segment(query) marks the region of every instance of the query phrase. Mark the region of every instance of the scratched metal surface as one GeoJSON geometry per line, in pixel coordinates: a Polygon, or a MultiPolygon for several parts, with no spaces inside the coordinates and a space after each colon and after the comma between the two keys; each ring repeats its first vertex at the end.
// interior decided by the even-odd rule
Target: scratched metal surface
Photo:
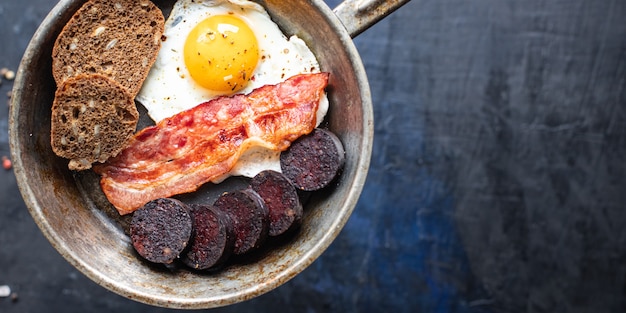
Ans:
{"type": "MultiPolygon", "coordinates": [[[[626,80],[626,2],[621,0],[571,1],[526,0],[498,1],[414,0],[355,39],[370,79],[376,118],[375,144],[370,174],[358,207],[336,242],[311,267],[285,285],[261,297],[216,312],[268,311],[323,312],[626,312],[626,304],[626,80]]],[[[17,301],[0,297],[0,312],[173,312],[136,303],[111,293],[90,281],[64,261],[43,237],[31,219],[18,192],[12,172],[0,169],[0,285],[7,285],[18,295],[17,301]]],[[[46,0],[0,1],[0,65],[15,69],[32,33],[54,3],[46,0]]],[[[0,154],[8,156],[7,115],[2,99],[11,86],[6,80],[0,87],[0,154]]],[[[332,7],[339,1],[327,1],[332,7]]]]}

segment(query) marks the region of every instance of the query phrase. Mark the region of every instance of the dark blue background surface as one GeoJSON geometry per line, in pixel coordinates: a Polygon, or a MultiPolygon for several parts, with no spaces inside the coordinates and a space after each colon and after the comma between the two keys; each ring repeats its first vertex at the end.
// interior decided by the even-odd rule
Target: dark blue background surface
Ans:
{"type": "MultiPolygon", "coordinates": [[[[474,0],[414,0],[355,39],[370,80],[375,110],[375,141],[369,178],[357,208],[338,239],[310,268],[280,288],[248,302],[215,310],[221,312],[263,311],[330,312],[626,312],[626,300],[626,46],[626,1],[474,0]]],[[[96,285],[64,261],[40,233],[24,206],[11,171],[0,170],[0,285],[9,285],[19,299],[0,298],[0,312],[172,312],[126,300],[96,285]]],[[[42,0],[0,2],[0,65],[16,69],[29,38],[55,2],[42,0]]],[[[0,107],[0,154],[8,155],[7,110],[0,107]]],[[[0,101],[10,86],[6,80],[0,88],[0,101]]],[[[327,1],[332,7],[339,1],[327,1]]]]}

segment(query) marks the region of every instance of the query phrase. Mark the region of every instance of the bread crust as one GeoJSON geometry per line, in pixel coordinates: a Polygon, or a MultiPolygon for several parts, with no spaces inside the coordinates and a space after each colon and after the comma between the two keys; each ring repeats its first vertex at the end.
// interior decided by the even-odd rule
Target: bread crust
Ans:
{"type": "Polygon", "coordinates": [[[160,48],[164,29],[164,16],[160,9],[149,0],[89,0],[77,11],[64,27],[54,43],[52,54],[52,68],[53,76],[58,86],[71,77],[82,74],[100,74],[113,79],[126,88],[133,97],[137,95],[151,67],[155,61],[160,48]]]}
{"type": "Polygon", "coordinates": [[[134,97],[130,95],[126,89],[115,81],[105,76],[97,74],[83,74],[66,79],[57,89],[52,107],[51,124],[51,145],[54,152],[59,156],[70,159],[68,167],[72,170],[89,170],[94,162],[104,162],[110,157],[117,155],[126,145],[135,132],[139,115],[134,102],[134,97]]]}

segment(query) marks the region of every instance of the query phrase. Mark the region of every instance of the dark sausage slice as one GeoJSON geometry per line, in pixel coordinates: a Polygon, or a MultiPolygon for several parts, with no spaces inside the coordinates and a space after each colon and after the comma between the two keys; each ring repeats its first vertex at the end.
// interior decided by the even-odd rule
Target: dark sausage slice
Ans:
{"type": "Polygon", "coordinates": [[[171,263],[175,260],[188,244],[191,235],[192,227],[192,220],[186,205],[178,200],[166,198],[161,198],[149,202],[133,213],[130,228],[130,236],[134,248],[142,257],[151,262],[167,264],[171,263]]]}
{"type": "Polygon", "coordinates": [[[251,181],[251,188],[259,194],[264,201],[269,211],[269,219],[270,223],[269,236],[278,236],[300,225],[303,213],[303,208],[296,189],[284,175],[278,172],[270,170],[259,172],[251,181]]]}
{"type": "Polygon", "coordinates": [[[257,248],[264,242],[268,235],[269,225],[268,209],[263,201],[257,193],[249,189],[245,189],[224,193],[215,201],[214,206],[216,209],[229,214],[234,226],[235,240],[233,254],[240,255],[257,248]]]}
{"type": "Polygon", "coordinates": [[[312,133],[302,136],[292,143],[289,149],[281,153],[280,158],[281,169],[283,173],[294,185],[297,188],[304,191],[313,191],[321,189],[330,184],[338,175],[343,167],[345,160],[345,154],[343,146],[337,136],[327,130],[316,128],[312,133]]]}
{"type": "Polygon", "coordinates": [[[181,255],[181,259],[184,264],[194,269],[203,270],[220,265],[229,258],[233,250],[234,239],[233,225],[228,215],[215,209],[208,205],[193,204],[189,205],[193,223],[192,233],[188,250],[181,255]]]}

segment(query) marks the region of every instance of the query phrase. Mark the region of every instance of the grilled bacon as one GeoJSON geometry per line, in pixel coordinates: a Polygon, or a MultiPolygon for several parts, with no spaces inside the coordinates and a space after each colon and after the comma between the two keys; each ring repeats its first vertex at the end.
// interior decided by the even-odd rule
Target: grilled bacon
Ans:
{"type": "Polygon", "coordinates": [[[328,73],[296,75],[279,84],[260,87],[248,94],[217,98],[163,120],[156,125],[144,129],[135,134],[126,148],[117,156],[102,164],[94,166],[94,171],[101,175],[100,185],[108,199],[121,215],[128,214],[152,200],[194,191],[202,185],[230,171],[244,151],[253,146],[261,146],[278,151],[283,151],[297,138],[310,132],[315,128],[317,108],[328,82],[328,73]]]}

